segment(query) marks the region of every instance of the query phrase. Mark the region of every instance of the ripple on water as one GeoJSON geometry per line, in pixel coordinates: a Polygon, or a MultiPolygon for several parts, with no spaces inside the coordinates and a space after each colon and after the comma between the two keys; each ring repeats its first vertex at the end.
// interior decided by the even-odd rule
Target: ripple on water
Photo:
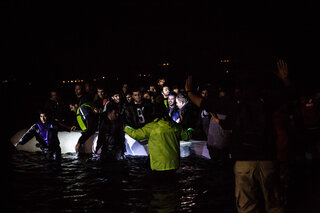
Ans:
{"type": "Polygon", "coordinates": [[[174,178],[166,180],[152,176],[146,166],[147,157],[129,157],[124,160],[110,164],[101,164],[100,161],[88,155],[81,156],[74,153],[64,154],[60,164],[47,162],[40,153],[17,152],[13,154],[11,159],[10,200],[13,204],[14,212],[131,212],[182,212],[203,211],[208,208],[225,209],[220,212],[233,212],[233,198],[232,175],[216,172],[207,159],[196,157],[182,158],[181,166],[174,178]],[[219,200],[220,204],[216,202],[213,200],[219,200]]]}

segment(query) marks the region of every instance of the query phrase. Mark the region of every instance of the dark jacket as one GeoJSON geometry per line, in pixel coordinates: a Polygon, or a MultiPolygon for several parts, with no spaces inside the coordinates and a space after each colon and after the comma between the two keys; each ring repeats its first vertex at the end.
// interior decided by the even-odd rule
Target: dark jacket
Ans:
{"type": "Polygon", "coordinates": [[[41,149],[49,148],[50,149],[54,149],[58,147],[60,143],[58,137],[56,128],[51,124],[47,123],[43,124],[39,121],[31,126],[31,128],[23,135],[19,141],[20,146],[21,145],[25,144],[34,137],[36,137],[36,139],[39,143],[41,149]]]}
{"type": "Polygon", "coordinates": [[[121,150],[122,154],[124,152],[125,144],[125,140],[123,128],[123,124],[120,119],[118,119],[114,121],[110,121],[107,116],[106,112],[104,112],[101,117],[101,121],[99,127],[99,131],[97,145],[96,151],[103,146],[103,152],[110,152],[118,150],[121,150]]]}
{"type": "Polygon", "coordinates": [[[192,103],[188,102],[180,109],[179,110],[180,123],[184,129],[192,128],[194,129],[196,125],[197,116],[198,112],[198,110],[192,103]]]}
{"type": "Polygon", "coordinates": [[[126,111],[125,114],[126,118],[125,120],[126,124],[134,128],[140,128],[144,126],[146,124],[152,121],[153,105],[150,103],[152,102],[143,101],[142,104],[131,104],[126,107],[126,111]]]}
{"type": "Polygon", "coordinates": [[[216,115],[222,112],[228,116],[223,122],[221,120],[221,126],[225,129],[231,129],[232,131],[230,146],[228,147],[231,152],[232,158],[236,160],[275,160],[277,152],[276,147],[276,134],[272,118],[274,112],[287,102],[287,90],[283,87],[276,90],[248,88],[241,90],[234,99],[228,102],[228,112],[224,111],[226,110],[225,105],[220,102],[218,98],[214,98],[212,97],[202,101],[201,107],[209,112],[216,114],[216,115]]]}

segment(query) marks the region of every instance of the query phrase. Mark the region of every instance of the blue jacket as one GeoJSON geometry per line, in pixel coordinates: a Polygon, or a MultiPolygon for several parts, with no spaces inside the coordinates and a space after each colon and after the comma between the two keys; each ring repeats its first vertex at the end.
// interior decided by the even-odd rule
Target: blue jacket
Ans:
{"type": "Polygon", "coordinates": [[[59,146],[60,143],[58,138],[57,131],[52,124],[48,123],[44,124],[40,121],[31,126],[31,127],[21,138],[19,141],[19,144],[22,145],[26,143],[34,137],[36,137],[36,139],[40,144],[40,148],[48,148],[52,147],[59,146]]]}

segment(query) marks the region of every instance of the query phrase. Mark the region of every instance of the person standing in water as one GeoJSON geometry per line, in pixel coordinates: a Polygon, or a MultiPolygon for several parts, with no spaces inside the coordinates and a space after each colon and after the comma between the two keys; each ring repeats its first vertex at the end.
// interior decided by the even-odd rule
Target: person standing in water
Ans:
{"type": "Polygon", "coordinates": [[[48,121],[46,113],[44,111],[40,111],[39,113],[40,119],[37,123],[33,124],[29,130],[23,135],[16,146],[21,145],[23,145],[30,141],[34,136],[38,142],[36,146],[40,148],[44,154],[46,159],[51,160],[57,160],[57,161],[61,160],[61,152],[60,143],[57,132],[57,127],[52,124],[52,123],[48,121]]]}
{"type": "Polygon", "coordinates": [[[193,131],[192,129],[184,130],[181,125],[175,122],[170,118],[168,114],[165,106],[163,103],[164,102],[156,104],[153,115],[154,117],[153,121],[147,124],[141,128],[135,129],[127,125],[124,130],[128,135],[136,140],[148,139],[149,150],[150,156],[150,162],[151,170],[156,172],[161,171],[174,172],[179,168],[180,164],[180,140],[186,141],[190,139],[193,131]]]}

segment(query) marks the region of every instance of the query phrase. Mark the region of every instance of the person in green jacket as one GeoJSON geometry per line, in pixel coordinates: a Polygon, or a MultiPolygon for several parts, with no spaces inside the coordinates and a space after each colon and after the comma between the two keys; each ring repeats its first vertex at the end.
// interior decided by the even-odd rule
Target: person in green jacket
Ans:
{"type": "Polygon", "coordinates": [[[150,166],[153,171],[173,171],[178,169],[180,165],[180,141],[182,140],[186,141],[190,139],[193,131],[193,129],[183,129],[181,125],[175,122],[169,117],[165,107],[163,103],[161,104],[159,103],[155,105],[153,114],[155,119],[141,128],[135,129],[127,125],[124,130],[128,135],[136,140],[148,139],[148,143],[150,159],[150,166]]]}

